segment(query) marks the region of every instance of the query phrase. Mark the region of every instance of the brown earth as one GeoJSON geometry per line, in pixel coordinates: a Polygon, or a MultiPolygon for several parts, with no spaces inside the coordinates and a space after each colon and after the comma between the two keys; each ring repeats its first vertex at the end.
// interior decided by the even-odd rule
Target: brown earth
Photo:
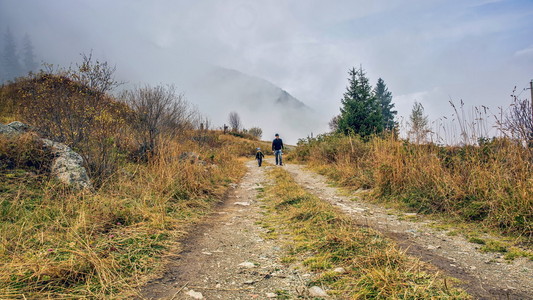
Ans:
{"type": "MultiPolygon", "coordinates": [[[[176,259],[169,262],[166,273],[162,277],[151,282],[142,291],[143,299],[265,299],[278,297],[312,299],[306,286],[313,276],[296,263],[291,265],[281,263],[283,253],[280,240],[264,238],[269,231],[260,225],[265,211],[258,196],[264,185],[271,184],[263,172],[270,166],[258,168],[253,160],[247,163],[248,171],[239,185],[234,187],[227,200],[183,241],[183,250],[176,259]]],[[[524,258],[508,262],[500,254],[480,252],[477,244],[470,243],[462,236],[448,236],[446,231],[439,231],[429,227],[432,221],[424,220],[413,221],[408,219],[418,217],[353,199],[358,198],[357,194],[347,195],[346,191],[330,186],[327,179],[298,165],[286,164],[284,167],[298,183],[312,193],[338,207],[362,225],[372,227],[393,239],[411,255],[417,257],[462,282],[461,286],[477,299],[533,299],[533,262],[524,258]]]]}

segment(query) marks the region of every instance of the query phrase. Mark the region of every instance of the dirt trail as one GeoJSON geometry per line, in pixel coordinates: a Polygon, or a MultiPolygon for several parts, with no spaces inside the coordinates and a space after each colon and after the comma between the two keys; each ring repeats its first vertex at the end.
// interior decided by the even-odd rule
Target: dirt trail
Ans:
{"type": "Polygon", "coordinates": [[[157,280],[147,286],[143,291],[144,299],[259,299],[276,298],[278,294],[295,296],[305,294],[309,275],[280,263],[281,249],[276,240],[262,239],[267,230],[257,224],[263,217],[260,199],[256,198],[266,181],[264,173],[269,167],[258,168],[254,161],[247,162],[248,172],[219,210],[208,217],[206,222],[198,227],[188,240],[183,242],[184,251],[180,255],[179,259],[168,266],[168,270],[162,279],[157,280]]]}
{"type": "Polygon", "coordinates": [[[480,246],[469,242],[462,236],[448,236],[445,231],[439,231],[428,227],[429,221],[421,221],[415,222],[401,219],[415,216],[413,214],[401,213],[364,202],[352,201],[358,195],[343,196],[339,189],[329,186],[327,178],[307,170],[303,166],[288,164],[284,166],[296,182],[312,193],[340,208],[344,212],[356,219],[358,223],[369,226],[392,238],[411,255],[429,263],[464,282],[463,287],[471,294],[478,299],[533,299],[533,262],[525,258],[520,258],[510,262],[504,260],[502,255],[497,253],[482,253],[476,249],[480,246]],[[404,217],[399,219],[398,215],[404,217]]]}
{"type": "MultiPolygon", "coordinates": [[[[264,184],[270,184],[265,175],[265,171],[272,167],[257,167],[254,160],[247,164],[248,172],[220,208],[206,219],[205,223],[197,227],[187,240],[183,241],[183,250],[178,259],[169,264],[163,278],[154,281],[143,289],[144,299],[264,299],[280,297],[284,299],[309,298],[306,286],[312,276],[301,269],[279,263],[283,255],[279,240],[263,239],[267,231],[259,225],[264,213],[261,200],[257,197],[264,184]]],[[[298,183],[312,193],[340,208],[363,226],[369,226],[392,238],[411,255],[429,263],[448,274],[461,280],[465,289],[477,299],[533,299],[533,262],[523,258],[507,263],[499,254],[479,252],[476,247],[480,245],[469,243],[461,236],[447,236],[445,232],[428,228],[429,222],[402,220],[413,216],[366,203],[351,200],[357,195],[344,196],[339,189],[329,186],[327,178],[307,170],[301,165],[286,164],[284,167],[298,183]]]]}

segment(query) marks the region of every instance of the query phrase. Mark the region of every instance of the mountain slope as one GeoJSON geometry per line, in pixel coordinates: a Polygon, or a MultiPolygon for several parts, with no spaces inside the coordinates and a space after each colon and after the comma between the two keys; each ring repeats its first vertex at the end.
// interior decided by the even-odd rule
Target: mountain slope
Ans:
{"type": "Polygon", "coordinates": [[[200,111],[206,114],[217,124],[226,123],[229,112],[236,111],[240,116],[246,128],[257,126],[263,129],[264,138],[269,138],[278,132],[290,142],[295,143],[298,138],[304,137],[312,132],[316,133],[319,129],[316,123],[316,112],[281,88],[261,78],[250,76],[234,70],[216,67],[207,70],[203,76],[199,76],[194,82],[186,83],[186,98],[198,105],[200,111]]]}

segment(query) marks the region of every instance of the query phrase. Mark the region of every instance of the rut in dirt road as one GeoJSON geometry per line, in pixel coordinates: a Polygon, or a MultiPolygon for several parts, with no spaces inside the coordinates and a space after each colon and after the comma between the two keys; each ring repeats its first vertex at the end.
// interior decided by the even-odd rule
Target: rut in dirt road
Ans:
{"type": "Polygon", "coordinates": [[[306,169],[302,165],[285,164],[284,168],[288,171],[297,183],[305,188],[310,192],[338,207],[345,213],[353,217],[359,224],[371,227],[396,241],[399,246],[407,250],[408,254],[433,265],[447,274],[462,281],[461,286],[477,299],[533,299],[533,262],[526,258],[518,258],[513,261],[506,261],[500,253],[483,253],[478,250],[479,245],[470,243],[463,236],[448,236],[445,231],[438,231],[429,227],[430,221],[413,222],[405,219],[417,214],[403,213],[360,201],[352,201],[357,195],[347,196],[338,189],[327,185],[328,179],[306,169]]]}
{"type": "Polygon", "coordinates": [[[179,259],[168,266],[168,270],[162,279],[156,281],[146,287],[143,294],[145,299],[260,299],[275,298],[281,295],[301,296],[305,298],[306,288],[310,275],[280,263],[281,247],[276,240],[262,238],[268,232],[258,224],[263,217],[261,203],[258,196],[266,182],[265,170],[272,167],[257,167],[255,161],[247,162],[248,172],[219,210],[211,215],[204,224],[200,225],[183,244],[184,249],[179,259]]]}

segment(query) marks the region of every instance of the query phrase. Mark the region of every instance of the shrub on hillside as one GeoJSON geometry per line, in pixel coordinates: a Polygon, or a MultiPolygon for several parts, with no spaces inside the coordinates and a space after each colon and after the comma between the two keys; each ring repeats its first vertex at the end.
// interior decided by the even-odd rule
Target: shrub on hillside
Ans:
{"type": "Polygon", "coordinates": [[[121,96],[122,100],[134,111],[131,121],[135,140],[138,146],[140,157],[147,158],[150,154],[158,153],[159,139],[163,136],[177,138],[187,130],[191,130],[195,128],[195,122],[200,119],[199,115],[184,98],[183,94],[178,94],[173,86],[158,86],[152,87],[147,85],[143,87],[138,87],[132,90],[124,92],[121,96]]]}
{"type": "Polygon", "coordinates": [[[247,133],[254,137],[256,139],[261,139],[262,135],[263,132],[261,128],[257,127],[253,127],[248,130],[247,129],[247,133]]]}
{"type": "Polygon", "coordinates": [[[115,101],[106,95],[101,94],[63,75],[58,75],[41,73],[31,77],[21,78],[14,83],[3,88],[5,99],[12,104],[18,117],[22,121],[34,127],[40,134],[53,140],[65,143],[81,154],[86,162],[90,176],[98,183],[99,179],[108,176],[116,169],[117,161],[123,148],[127,148],[129,143],[128,137],[129,133],[128,120],[131,116],[131,111],[125,104],[115,101]]]}

